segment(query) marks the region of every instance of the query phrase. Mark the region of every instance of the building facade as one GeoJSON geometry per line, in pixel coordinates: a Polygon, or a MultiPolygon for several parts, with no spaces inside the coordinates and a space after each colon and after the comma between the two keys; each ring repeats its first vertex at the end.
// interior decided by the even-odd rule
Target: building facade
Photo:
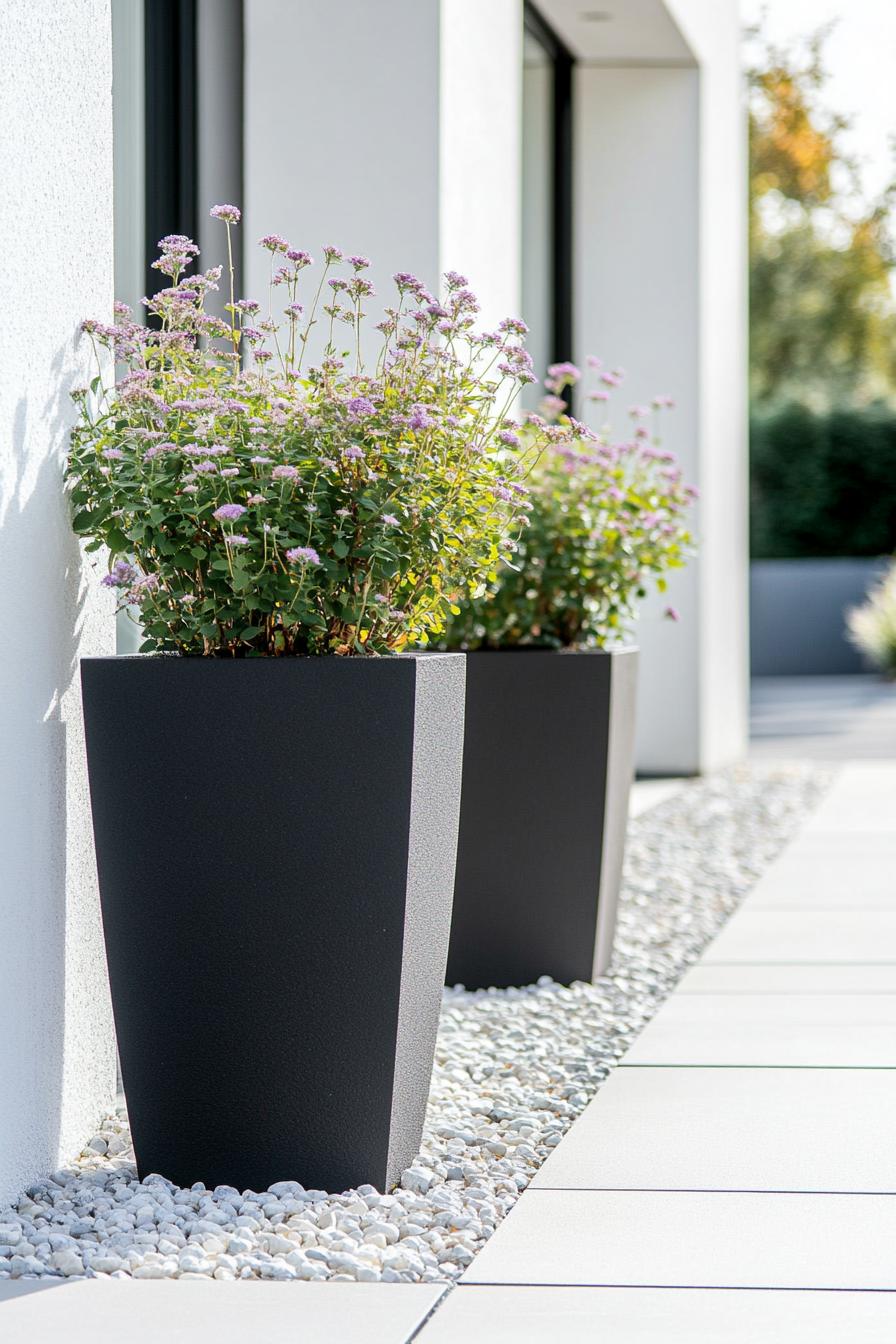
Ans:
{"type": "Polygon", "coordinates": [[[6,191],[0,213],[7,312],[0,369],[0,609],[7,634],[0,768],[6,880],[0,898],[0,1198],[9,1195],[78,1147],[112,1093],[114,1052],[93,868],[76,672],[78,656],[115,647],[115,616],[68,531],[60,481],[72,388],[86,377],[76,326],[83,315],[110,318],[113,288],[134,305],[154,282],[147,264],[157,237],[176,230],[199,238],[207,265],[218,259],[208,228],[208,207],[230,199],[244,210],[243,293],[267,288],[253,240],[274,229],[313,251],[329,241],[374,258],[374,281],[410,269],[432,284],[446,267],[467,273],[482,302],[485,323],[519,312],[529,321],[535,364],[594,353],[629,370],[622,407],[668,392],[678,401],[666,439],[699,489],[699,555],[662,598],[647,601],[637,635],[643,651],[638,756],[643,773],[696,773],[739,758],[745,748],[747,709],[745,152],[737,0],[611,0],[600,10],[560,0],[223,0],[57,0],[52,7],[7,0],[0,15],[6,191]],[[667,604],[680,610],[678,624],[662,619],[667,604]]]}

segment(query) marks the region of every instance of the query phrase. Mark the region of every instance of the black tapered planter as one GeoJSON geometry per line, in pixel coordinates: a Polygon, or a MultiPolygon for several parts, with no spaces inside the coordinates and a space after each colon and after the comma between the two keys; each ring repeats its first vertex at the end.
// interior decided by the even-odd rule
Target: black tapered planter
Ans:
{"type": "Polygon", "coordinates": [[[282,1179],[336,1192],[368,1181],[382,1190],[394,1183],[418,1151],[430,1078],[449,933],[462,757],[464,658],[457,654],[384,658],[214,659],[161,656],[86,659],[81,664],[91,794],[104,928],[123,1080],[140,1177],[155,1171],[183,1186],[199,1181],[262,1190],[282,1179]]]}
{"type": "Polygon", "coordinates": [[[532,649],[479,652],[468,654],[463,784],[453,917],[446,981],[471,988],[530,984],[545,974],[562,983],[595,978],[605,970],[612,950],[633,764],[637,649],[610,651],[564,652],[532,649]]]}

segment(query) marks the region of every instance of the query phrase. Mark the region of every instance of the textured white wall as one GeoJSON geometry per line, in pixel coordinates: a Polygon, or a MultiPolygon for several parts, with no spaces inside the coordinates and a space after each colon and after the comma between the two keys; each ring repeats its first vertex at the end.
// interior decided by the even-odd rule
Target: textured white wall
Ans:
{"type": "Polygon", "coordinates": [[[519,316],[521,293],[521,246],[522,0],[441,0],[440,127],[440,270],[456,269],[467,275],[482,305],[481,322],[488,329],[506,316],[519,316]]]}
{"type": "MultiPolygon", "coordinates": [[[[210,218],[209,210],[216,203],[240,204],[244,196],[242,170],[242,142],[244,109],[242,91],[242,37],[244,0],[198,0],[196,12],[198,65],[197,73],[198,243],[201,250],[201,264],[212,265],[214,260],[224,259],[225,232],[221,222],[210,218]]],[[[225,318],[229,292],[225,284],[210,296],[205,309],[225,318]]],[[[234,258],[237,288],[242,289],[241,252],[242,234],[238,229],[234,238],[234,258]]],[[[124,0],[133,6],[135,0],[124,0]]]]}
{"type": "Polygon", "coordinates": [[[745,387],[746,351],[744,118],[740,98],[737,5],[729,0],[669,0],[699,65],[612,67],[584,63],[576,73],[576,339],[578,356],[593,352],[630,370],[618,411],[660,392],[674,394],[679,408],[666,419],[666,444],[680,455],[687,479],[702,490],[696,518],[700,556],[671,580],[669,593],[646,601],[636,633],[642,652],[637,761],[640,770],[655,773],[696,772],[739,758],[745,750],[748,694],[745,387]],[[662,620],[667,604],[681,610],[679,625],[662,620]]]}
{"type": "MultiPolygon", "coordinates": [[[[662,32],[681,31],[663,65],[630,63],[616,51],[609,67],[584,58],[576,74],[576,309],[578,353],[596,352],[631,369],[622,408],[662,390],[676,395],[680,408],[668,421],[668,444],[681,454],[689,479],[701,487],[700,558],[673,580],[668,597],[646,603],[638,635],[644,654],[639,716],[638,766],[657,773],[703,770],[742,755],[746,740],[747,672],[744,152],[736,0],[668,0],[662,32]],[[661,610],[670,603],[682,609],[681,624],[664,623],[661,610]]],[[[268,264],[253,241],[272,229],[316,253],[327,240],[374,257],[374,280],[382,294],[396,268],[415,271],[431,283],[446,266],[466,272],[482,301],[485,324],[520,309],[521,2],[513,0],[331,0],[323,23],[314,0],[245,0],[246,75],[245,192],[248,293],[265,302],[268,264]]]]}
{"type": "MultiPolygon", "coordinates": [[[[679,406],[664,422],[667,446],[680,455],[687,479],[696,483],[699,476],[697,157],[698,74],[692,69],[616,69],[583,67],[576,71],[576,162],[575,281],[576,347],[580,359],[589,352],[626,370],[625,384],[611,401],[610,418],[621,433],[630,423],[626,410],[658,393],[673,393],[679,406]]],[[[699,607],[696,565],[674,576],[664,599],[645,602],[635,635],[642,650],[638,707],[638,764],[641,769],[691,771],[698,768],[700,717],[698,674],[699,607]],[[661,613],[671,603],[681,611],[682,623],[673,626],[661,613]]]]}
{"type": "Polygon", "coordinates": [[[261,235],[275,230],[318,257],[325,242],[368,255],[375,263],[369,273],[380,295],[368,305],[371,315],[392,298],[391,274],[401,269],[415,273],[434,289],[441,270],[452,267],[468,275],[482,302],[485,323],[519,311],[521,0],[377,0],[329,0],[324,21],[317,0],[245,0],[245,294],[267,304],[269,259],[255,244],[261,235]]]}
{"type": "Polygon", "coordinates": [[[390,275],[406,269],[435,286],[438,272],[438,86],[439,11],[435,0],[329,0],[324,16],[319,0],[245,0],[244,245],[245,294],[268,306],[269,254],[256,247],[258,237],[277,231],[320,261],[322,246],[329,243],[372,258],[370,277],[381,296],[391,292],[390,275]]]}
{"type": "Polygon", "coordinates": [[[5,0],[0,9],[0,113],[3,192],[0,196],[3,322],[0,326],[0,627],[3,643],[0,691],[0,1200],[11,1195],[81,1147],[114,1090],[114,1044],[100,925],[84,761],[77,668],[79,654],[114,651],[112,606],[81,562],[62,492],[62,463],[72,411],[68,391],[85,380],[85,357],[76,343],[78,320],[89,314],[110,320],[112,292],[112,161],[111,32],[108,0],[54,0],[53,5],[35,5],[32,0],[5,0]]]}

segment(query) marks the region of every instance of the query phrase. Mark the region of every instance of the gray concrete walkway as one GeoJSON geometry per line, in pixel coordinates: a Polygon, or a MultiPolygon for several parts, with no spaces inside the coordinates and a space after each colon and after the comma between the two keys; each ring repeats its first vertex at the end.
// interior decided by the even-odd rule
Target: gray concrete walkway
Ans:
{"type": "Polygon", "coordinates": [[[792,760],[811,759],[828,761],[871,758],[896,759],[896,685],[876,676],[859,674],[847,676],[786,677],[754,678],[751,689],[751,756],[770,760],[792,760]]]}
{"type": "Polygon", "coordinates": [[[896,1339],[896,928],[896,764],[863,762],[845,767],[827,799],[634,1044],[622,1064],[562,1141],[456,1288],[418,1335],[423,1344],[525,1344],[611,1340],[616,1344],[785,1341],[789,1344],[859,1344],[896,1339]]]}

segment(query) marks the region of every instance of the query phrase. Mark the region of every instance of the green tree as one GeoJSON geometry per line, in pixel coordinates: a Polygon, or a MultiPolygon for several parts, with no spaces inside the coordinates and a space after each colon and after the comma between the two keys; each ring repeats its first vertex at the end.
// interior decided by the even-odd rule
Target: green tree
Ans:
{"type": "Polygon", "coordinates": [[[824,45],[832,29],[820,29],[799,51],[789,51],[763,40],[757,28],[750,32],[753,54],[749,69],[751,390],[754,405],[763,407],[795,400],[821,411],[835,405],[861,405],[896,396],[896,313],[890,275],[896,261],[889,227],[896,182],[870,203],[861,198],[856,164],[841,143],[849,122],[825,108],[824,45]]]}

